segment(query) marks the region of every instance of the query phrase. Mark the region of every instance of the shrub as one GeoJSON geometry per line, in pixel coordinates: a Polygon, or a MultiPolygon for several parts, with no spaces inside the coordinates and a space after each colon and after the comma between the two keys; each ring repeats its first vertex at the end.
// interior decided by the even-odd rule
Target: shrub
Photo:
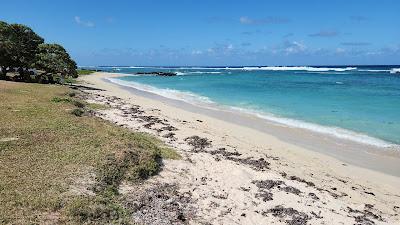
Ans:
{"type": "Polygon", "coordinates": [[[76,96],[76,92],[70,92],[66,94],[70,97],[75,97],[76,96]]]}
{"type": "Polygon", "coordinates": [[[50,100],[53,102],[58,103],[62,102],[66,102],[68,103],[72,101],[70,98],[65,98],[57,97],[58,96],[54,97],[50,100]]]}
{"type": "Polygon", "coordinates": [[[129,219],[129,213],[120,205],[112,199],[101,196],[96,197],[90,196],[82,196],[74,200],[67,208],[67,213],[79,223],[82,224],[130,224],[129,219]]]}
{"type": "Polygon", "coordinates": [[[72,109],[71,113],[76,116],[80,117],[84,114],[84,110],[80,109],[81,108],[77,108],[73,110],[72,109]]]}
{"type": "Polygon", "coordinates": [[[80,108],[84,108],[85,107],[85,103],[84,103],[80,101],[75,100],[73,103],[76,107],[80,108]]]}

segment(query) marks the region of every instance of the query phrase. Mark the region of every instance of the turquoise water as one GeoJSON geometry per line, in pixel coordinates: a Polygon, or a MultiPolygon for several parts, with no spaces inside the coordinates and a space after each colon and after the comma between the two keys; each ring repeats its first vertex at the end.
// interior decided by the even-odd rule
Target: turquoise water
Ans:
{"type": "Polygon", "coordinates": [[[400,74],[392,67],[347,67],[325,68],[310,67],[286,68],[279,67],[249,68],[156,68],[108,68],[108,70],[118,70],[118,72],[133,74],[139,71],[173,71],[178,72],[179,76],[170,77],[148,76],[126,76],[118,79],[120,84],[131,85],[137,88],[154,92],[167,97],[175,97],[195,103],[208,103],[213,102],[220,105],[237,109],[292,126],[296,126],[341,137],[352,139],[375,145],[386,146],[390,143],[400,144],[400,74]]]}

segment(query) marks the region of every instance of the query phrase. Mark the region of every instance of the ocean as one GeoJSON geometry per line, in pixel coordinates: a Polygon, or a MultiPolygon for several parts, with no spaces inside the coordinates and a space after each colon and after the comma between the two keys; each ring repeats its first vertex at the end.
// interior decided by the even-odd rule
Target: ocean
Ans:
{"type": "Polygon", "coordinates": [[[286,126],[302,128],[325,134],[366,144],[381,147],[391,147],[400,145],[400,66],[357,66],[305,67],[97,67],[101,70],[126,74],[126,76],[109,80],[122,85],[150,92],[169,98],[180,100],[205,107],[235,111],[246,113],[286,126]],[[151,71],[177,72],[178,76],[167,77],[147,75],[134,75],[138,72],[149,72],[151,71]]]}

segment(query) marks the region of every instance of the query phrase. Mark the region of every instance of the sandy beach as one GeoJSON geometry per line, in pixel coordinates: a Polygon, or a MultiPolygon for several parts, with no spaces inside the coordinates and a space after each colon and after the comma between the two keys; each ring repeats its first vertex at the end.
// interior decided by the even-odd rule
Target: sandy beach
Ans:
{"type": "MultiPolygon", "coordinates": [[[[84,90],[88,102],[107,104],[112,108],[96,111],[97,116],[133,130],[150,133],[158,137],[174,148],[182,155],[182,160],[165,160],[162,172],[148,181],[147,186],[176,185],[180,194],[190,196],[190,224],[400,224],[400,159],[395,151],[389,151],[382,153],[377,149],[323,136],[273,124],[265,124],[254,118],[221,112],[217,113],[188,104],[172,100],[113,84],[105,79],[124,75],[98,72],[91,75],[83,76],[79,78],[83,85],[102,90],[84,90]],[[356,151],[362,147],[364,151],[356,151]]],[[[137,192],[127,186],[120,189],[122,194],[127,196],[137,192]]],[[[151,224],[141,216],[137,215],[137,221],[151,224]]]]}

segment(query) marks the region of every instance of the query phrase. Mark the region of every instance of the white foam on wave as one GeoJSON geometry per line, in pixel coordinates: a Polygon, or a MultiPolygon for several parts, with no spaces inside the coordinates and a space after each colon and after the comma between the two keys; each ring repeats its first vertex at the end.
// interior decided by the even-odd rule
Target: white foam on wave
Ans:
{"type": "MultiPolygon", "coordinates": [[[[198,69],[207,70],[205,69],[212,70],[235,70],[254,71],[264,70],[269,71],[300,71],[319,72],[323,72],[332,71],[341,72],[355,70],[358,68],[356,67],[320,67],[298,66],[266,66],[264,67],[217,67],[213,68],[209,67],[199,68],[195,67],[191,68],[185,68],[188,69],[198,69]]],[[[182,69],[186,69],[184,68],[179,68],[182,69]]]]}
{"type": "Polygon", "coordinates": [[[185,67],[175,68],[163,67],[163,69],[179,69],[200,70],[234,70],[255,71],[259,70],[280,71],[302,71],[319,72],[323,72],[332,71],[341,72],[355,70],[358,68],[356,67],[320,67],[298,66],[267,66],[257,67],[253,66],[255,67],[185,67]]]}
{"type": "Polygon", "coordinates": [[[113,83],[115,83],[119,85],[133,88],[139,90],[159,95],[171,99],[183,101],[192,104],[198,104],[203,106],[215,103],[208,98],[203,96],[201,96],[197,95],[190,92],[185,92],[172,89],[165,89],[157,88],[153,86],[142,84],[135,82],[129,81],[125,81],[120,79],[112,78],[104,78],[107,80],[113,83]]]}
{"type": "Polygon", "coordinates": [[[130,87],[143,91],[155,94],[168,98],[185,102],[207,108],[217,110],[224,110],[249,114],[268,121],[294,128],[306,129],[307,130],[331,136],[364,144],[379,147],[388,148],[396,146],[396,145],[364,134],[337,127],[332,127],[320,125],[299,120],[281,117],[271,114],[254,110],[230,106],[222,106],[218,105],[207,97],[201,96],[190,92],[186,92],[170,89],[162,89],[151,86],[129,81],[125,81],[113,78],[105,78],[108,80],[119,85],[130,87]]]}
{"type": "Polygon", "coordinates": [[[377,138],[372,137],[364,134],[341,128],[337,127],[333,127],[325,126],[294,119],[279,117],[275,115],[271,114],[267,114],[263,112],[235,107],[230,107],[233,109],[241,112],[248,113],[267,120],[290,127],[297,128],[305,129],[311,131],[327,135],[342,139],[353,141],[355,142],[378,147],[388,148],[396,146],[396,145],[377,138]]]}
{"type": "Polygon", "coordinates": [[[395,74],[396,73],[400,73],[400,68],[393,68],[390,72],[390,73],[395,74]]]}
{"type": "MultiPolygon", "coordinates": [[[[135,66],[131,66],[129,67],[111,67],[114,68],[135,68],[133,69],[140,68],[147,68],[168,69],[191,70],[243,70],[248,71],[259,70],[282,71],[300,71],[321,72],[333,71],[340,72],[349,71],[353,70],[357,70],[357,67],[321,67],[299,66],[262,66],[256,67],[258,66],[250,67],[145,67],[135,66]]],[[[201,73],[205,73],[205,71],[195,71],[192,73],[196,72],[201,73]]],[[[213,71],[207,73],[221,73],[216,71],[212,72],[213,71]]]]}
{"type": "Polygon", "coordinates": [[[192,74],[220,74],[223,72],[211,71],[202,71],[186,72],[182,72],[176,71],[178,72],[175,72],[177,76],[187,75],[192,74]]]}
{"type": "Polygon", "coordinates": [[[383,70],[377,69],[361,69],[357,71],[364,72],[389,72],[392,70],[385,70],[381,69],[383,70]]]}
{"type": "Polygon", "coordinates": [[[246,70],[261,70],[280,71],[300,71],[319,72],[323,72],[332,71],[341,72],[355,70],[358,68],[356,67],[347,67],[343,68],[337,67],[339,68],[327,67],[316,67],[300,66],[296,67],[296,66],[291,67],[281,66],[271,66],[269,67],[244,67],[241,69],[246,70]]]}
{"type": "Polygon", "coordinates": [[[220,74],[223,72],[213,71],[196,71],[192,72],[188,72],[188,74],[220,74]]]}

